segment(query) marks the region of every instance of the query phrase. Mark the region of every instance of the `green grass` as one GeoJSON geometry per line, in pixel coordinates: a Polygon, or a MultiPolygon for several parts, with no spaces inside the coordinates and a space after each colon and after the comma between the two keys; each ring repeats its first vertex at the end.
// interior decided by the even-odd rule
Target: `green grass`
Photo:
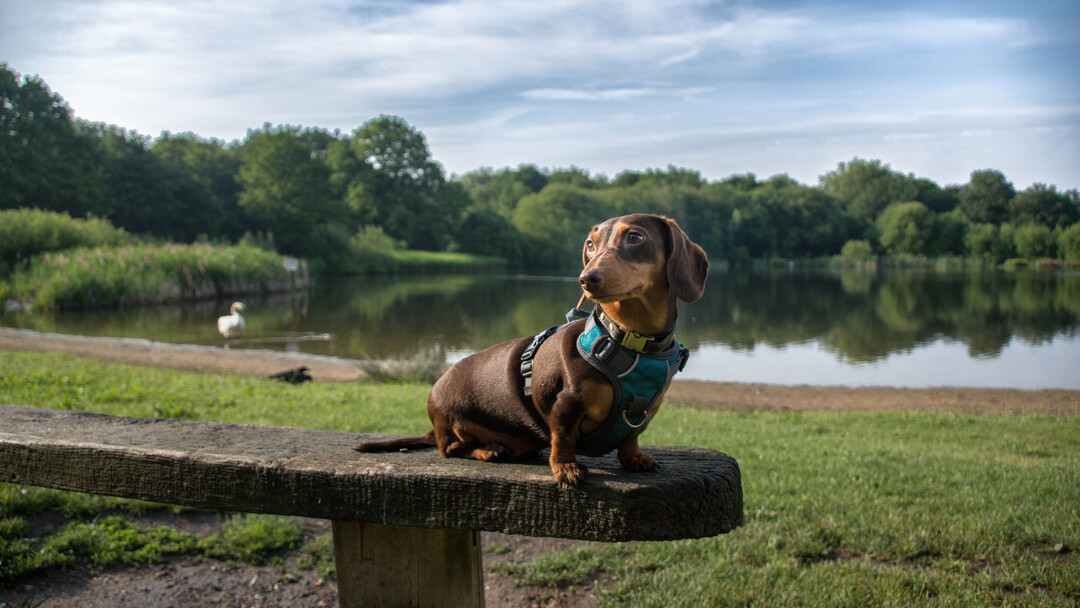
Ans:
{"type": "Polygon", "coordinates": [[[425,408],[428,386],[420,384],[334,383],[310,383],[296,385],[260,378],[193,373],[115,364],[58,354],[39,354],[0,352],[0,402],[117,415],[157,418],[176,418],[353,431],[424,433],[429,425],[425,408]]]}
{"type": "Polygon", "coordinates": [[[508,569],[524,581],[551,584],[597,579],[606,582],[600,592],[604,605],[666,606],[811,605],[1073,605],[1080,596],[1080,566],[1075,553],[1055,555],[1056,547],[1080,548],[1080,420],[1074,418],[969,416],[917,413],[732,413],[667,407],[647,435],[649,443],[699,445],[723,450],[739,459],[743,477],[745,524],[730,535],[705,540],[587,547],[508,569]]]}
{"type": "Polygon", "coordinates": [[[503,258],[490,256],[482,256],[462,253],[409,250],[395,250],[390,252],[396,263],[398,273],[411,274],[470,272],[503,270],[507,263],[503,258]]]}
{"type": "Polygon", "coordinates": [[[74,249],[45,253],[33,259],[28,268],[17,272],[10,278],[7,295],[39,309],[64,310],[127,306],[249,293],[259,293],[287,288],[291,281],[279,255],[248,246],[176,245],[125,245],[74,249]]]}
{"type": "Polygon", "coordinates": [[[90,217],[86,219],[72,218],[66,213],[59,213],[37,209],[16,209],[0,210],[0,279],[38,254],[80,247],[91,247],[127,244],[135,241],[134,237],[112,225],[108,220],[90,217]]]}
{"type": "MultiPolygon", "coordinates": [[[[420,384],[317,384],[293,385],[264,379],[179,372],[113,364],[62,355],[0,352],[0,402],[141,417],[164,417],[377,432],[426,432],[428,423],[424,406],[428,386],[420,384]]],[[[151,503],[10,484],[0,484],[0,584],[40,570],[79,563],[99,568],[118,563],[138,564],[158,561],[170,553],[194,553],[225,560],[263,563],[276,552],[299,546],[299,532],[291,518],[248,514],[227,522],[222,531],[203,539],[162,536],[163,532],[140,532],[111,522],[113,514],[179,508],[151,503]],[[31,519],[47,511],[63,514],[67,523],[30,541],[23,538],[31,519]]],[[[332,571],[332,551],[325,541],[298,548],[320,573],[332,571]]]]}
{"type": "MultiPolygon", "coordinates": [[[[604,606],[789,606],[793,605],[1076,606],[1080,589],[1080,418],[970,416],[930,413],[737,413],[666,406],[643,438],[649,444],[705,446],[736,456],[742,471],[745,523],[733,533],[715,538],[673,542],[594,545],[542,556],[528,564],[501,566],[522,582],[566,586],[597,579],[597,595],[604,606]]],[[[294,386],[258,379],[185,373],[101,363],[59,355],[0,353],[0,402],[138,416],[177,415],[188,418],[374,432],[419,433],[426,431],[425,384],[311,384],[294,386]]],[[[0,487],[0,565],[16,554],[39,552],[49,545],[88,547],[73,553],[77,563],[154,559],[173,547],[208,554],[210,541],[197,538],[192,549],[183,538],[152,531],[133,531],[115,522],[107,535],[128,538],[122,548],[48,534],[22,548],[27,518],[42,510],[67,511],[85,518],[90,511],[121,508],[110,500],[10,485],[0,487]]],[[[259,530],[275,517],[258,516],[247,533],[234,534],[229,559],[264,559],[274,551],[298,545],[289,529],[259,530]]],[[[305,563],[330,571],[329,542],[324,537],[298,547],[305,563]]],[[[76,528],[70,534],[78,539],[89,533],[76,528]]]]}

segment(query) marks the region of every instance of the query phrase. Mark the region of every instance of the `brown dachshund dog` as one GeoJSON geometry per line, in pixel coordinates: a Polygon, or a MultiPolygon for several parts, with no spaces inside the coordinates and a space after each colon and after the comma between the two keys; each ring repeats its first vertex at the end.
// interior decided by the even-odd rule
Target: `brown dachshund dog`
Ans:
{"type": "Polygon", "coordinates": [[[621,416],[613,410],[623,392],[616,379],[625,367],[634,368],[641,357],[668,357],[636,353],[676,352],[669,374],[660,380],[652,396],[638,400],[629,429],[598,453],[616,448],[621,466],[634,471],[654,471],[659,465],[639,447],[637,437],[655,414],[671,376],[685,363],[686,351],[673,338],[677,315],[677,298],[691,303],[702,296],[709,265],[705,252],[688,238],[674,220],[661,216],[637,214],[610,219],[594,227],[583,245],[584,269],[578,277],[586,297],[597,304],[589,331],[603,332],[605,346],[613,339],[630,348],[612,349],[630,353],[618,374],[605,373],[585,358],[591,356],[579,345],[588,324],[584,319],[571,322],[534,338],[526,337],[499,344],[465,358],[449,369],[431,389],[426,406],[434,428],[425,436],[364,443],[355,448],[361,452],[390,451],[436,445],[443,457],[462,457],[490,461],[519,459],[551,446],[550,465],[556,480],[571,485],[581,485],[588,471],[575,457],[576,451],[597,456],[579,448],[588,438],[621,416]],[[532,357],[530,374],[523,374],[523,353],[532,357]]]}

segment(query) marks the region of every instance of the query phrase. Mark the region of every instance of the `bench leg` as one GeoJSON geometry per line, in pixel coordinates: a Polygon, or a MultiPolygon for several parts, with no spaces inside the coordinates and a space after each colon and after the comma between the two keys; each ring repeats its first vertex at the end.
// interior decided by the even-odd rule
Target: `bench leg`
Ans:
{"type": "Polygon", "coordinates": [[[339,603],[340,608],[358,608],[363,606],[475,608],[484,606],[483,570],[479,532],[333,521],[333,534],[339,603]]]}

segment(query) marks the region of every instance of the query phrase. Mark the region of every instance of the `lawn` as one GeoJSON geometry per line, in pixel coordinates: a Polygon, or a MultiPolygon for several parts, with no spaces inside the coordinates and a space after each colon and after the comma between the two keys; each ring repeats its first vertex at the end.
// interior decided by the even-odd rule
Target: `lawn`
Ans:
{"type": "MultiPolygon", "coordinates": [[[[930,413],[743,413],[685,408],[667,404],[643,438],[646,444],[704,446],[724,451],[739,460],[743,478],[745,525],[729,535],[691,541],[594,545],[545,555],[528,564],[504,566],[519,582],[559,585],[598,580],[597,594],[602,605],[655,606],[1019,605],[1076,606],[1080,592],[1080,418],[974,416],[930,413]]],[[[104,363],[67,356],[1,352],[0,357],[0,402],[124,415],[171,417],[372,432],[421,433],[428,429],[424,403],[427,384],[312,384],[293,386],[261,379],[178,372],[104,363]]],[[[260,560],[296,540],[287,525],[254,519],[233,535],[240,540],[188,538],[165,530],[139,531],[110,516],[88,523],[86,513],[116,509],[118,501],[3,484],[0,491],[0,584],[15,580],[35,568],[15,569],[16,558],[44,551],[62,535],[89,534],[82,526],[112,526],[95,532],[110,542],[82,543],[76,560],[91,566],[119,562],[142,563],[160,558],[159,547],[178,552],[222,553],[235,559],[260,560]],[[46,509],[68,514],[69,524],[35,540],[22,538],[26,518],[46,509]]],[[[126,509],[159,508],[137,503],[126,509]]]]}

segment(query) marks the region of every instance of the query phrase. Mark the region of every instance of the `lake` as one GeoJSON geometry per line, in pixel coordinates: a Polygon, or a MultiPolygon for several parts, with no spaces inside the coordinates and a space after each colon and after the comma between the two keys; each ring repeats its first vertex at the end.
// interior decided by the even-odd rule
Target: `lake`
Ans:
{"type": "MultiPolygon", "coordinates": [[[[695,304],[681,304],[678,338],[693,352],[682,379],[785,384],[922,387],[953,386],[1080,389],[1080,273],[868,271],[837,272],[782,270],[771,272],[714,272],[709,278],[705,297],[695,304]]],[[[450,362],[505,339],[532,334],[559,322],[581,294],[574,277],[456,276],[391,278],[326,277],[307,292],[243,299],[249,308],[245,337],[229,348],[270,348],[354,358],[405,358],[434,347],[445,351],[450,362]]],[[[140,338],[173,343],[225,345],[216,329],[216,317],[228,313],[229,301],[111,311],[47,314],[18,313],[0,316],[3,325],[57,333],[140,338]]]]}

